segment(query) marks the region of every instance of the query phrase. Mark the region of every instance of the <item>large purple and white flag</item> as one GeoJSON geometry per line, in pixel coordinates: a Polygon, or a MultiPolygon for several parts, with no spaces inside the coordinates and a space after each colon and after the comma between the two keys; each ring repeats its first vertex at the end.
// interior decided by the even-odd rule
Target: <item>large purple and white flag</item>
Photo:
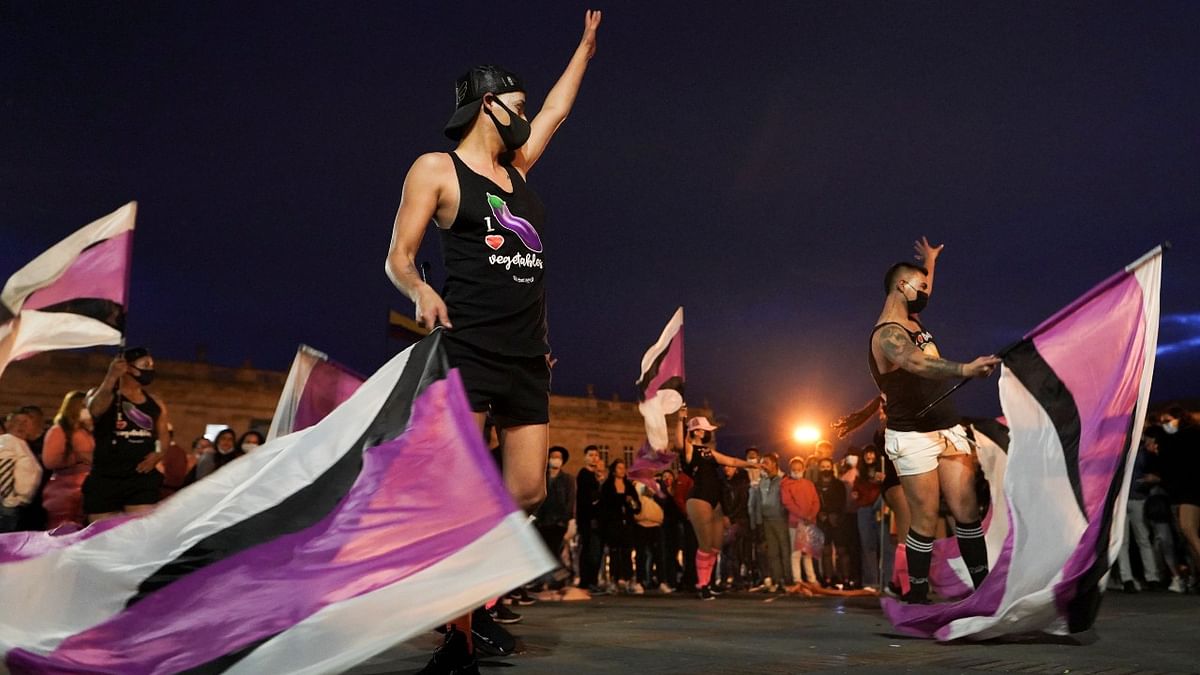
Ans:
{"type": "Polygon", "coordinates": [[[0,651],[9,670],[20,673],[101,672],[130,673],[220,672],[239,673],[336,673],[555,568],[555,564],[533,528],[508,495],[473,418],[458,371],[447,370],[438,332],[391,359],[338,408],[312,427],[277,439],[180,492],[143,517],[101,523],[59,538],[43,533],[0,534],[0,607],[14,610],[0,612],[0,651]]]}
{"type": "Polygon", "coordinates": [[[365,378],[346,367],[330,359],[326,354],[306,345],[299,345],[267,435],[267,441],[307,428],[317,423],[349,398],[361,385],[365,378]]]}
{"type": "Polygon", "coordinates": [[[684,379],[683,308],[679,307],[663,330],[658,339],[644,354],[641,364],[641,374],[636,383],[639,397],[639,409],[645,420],[648,441],[652,449],[660,452],[667,449],[669,442],[665,416],[678,411],[684,402],[684,379]]]}
{"type": "Polygon", "coordinates": [[[1103,580],[1117,556],[1125,529],[1125,511],[1132,469],[1148,402],[1157,344],[1162,251],[1159,247],[1110,278],[1038,326],[1004,356],[999,388],[1010,437],[1003,482],[1008,529],[998,551],[990,552],[992,571],[976,591],[960,601],[928,606],[903,605],[889,598],[883,601],[885,613],[902,633],[947,640],[962,638],[980,640],[1034,631],[1063,635],[1085,631],[1093,625],[1100,604],[1103,580]]]}
{"type": "Polygon", "coordinates": [[[116,211],[78,230],[40,255],[9,278],[0,295],[0,376],[10,362],[47,351],[120,343],[124,329],[136,202],[130,202],[116,211]]]}

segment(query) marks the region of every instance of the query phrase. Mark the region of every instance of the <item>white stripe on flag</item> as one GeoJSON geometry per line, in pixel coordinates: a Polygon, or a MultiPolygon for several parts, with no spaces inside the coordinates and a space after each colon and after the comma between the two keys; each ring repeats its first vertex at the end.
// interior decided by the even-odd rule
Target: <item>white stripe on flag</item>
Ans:
{"type": "Polygon", "coordinates": [[[270,672],[296,674],[336,673],[449,620],[462,615],[486,601],[555,568],[555,564],[536,531],[522,513],[512,513],[485,535],[448,557],[395,584],[327,607],[258,647],[226,672],[233,674],[254,675],[270,672]]]}

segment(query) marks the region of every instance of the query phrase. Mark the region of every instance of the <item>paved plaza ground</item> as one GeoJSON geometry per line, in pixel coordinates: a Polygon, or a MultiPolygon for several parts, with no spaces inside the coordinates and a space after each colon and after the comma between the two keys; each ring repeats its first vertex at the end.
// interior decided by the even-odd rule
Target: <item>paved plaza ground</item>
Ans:
{"type": "MultiPolygon", "coordinates": [[[[709,603],[678,595],[602,597],[583,602],[543,603],[517,610],[524,614],[523,622],[513,627],[526,651],[511,658],[488,660],[481,670],[498,675],[586,675],[591,673],[684,674],[818,673],[851,670],[858,673],[969,673],[980,672],[1141,674],[1146,673],[1200,673],[1200,597],[1160,593],[1127,594],[1107,592],[1091,643],[1083,646],[1048,636],[1000,643],[941,644],[893,635],[874,598],[807,598],[750,594],[727,595],[709,603]]],[[[432,633],[392,649],[353,670],[354,675],[376,675],[414,672],[422,667],[438,640],[432,633]]]]}

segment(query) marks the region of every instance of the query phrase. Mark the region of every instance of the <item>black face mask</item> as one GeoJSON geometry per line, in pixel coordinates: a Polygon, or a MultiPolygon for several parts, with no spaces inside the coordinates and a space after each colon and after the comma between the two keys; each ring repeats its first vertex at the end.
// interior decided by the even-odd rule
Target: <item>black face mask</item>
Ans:
{"type": "Polygon", "coordinates": [[[911,288],[916,291],[916,297],[913,301],[906,298],[906,306],[909,314],[918,314],[926,308],[928,302],[929,296],[927,292],[920,290],[905,282],[911,288]]]}
{"type": "Polygon", "coordinates": [[[132,375],[133,379],[143,386],[148,386],[154,381],[155,375],[155,371],[152,369],[139,370],[138,375],[132,375]]]}
{"type": "Polygon", "coordinates": [[[833,470],[820,470],[820,477],[824,480],[828,480],[833,478],[833,470]]]}
{"type": "Polygon", "coordinates": [[[518,116],[511,110],[497,97],[492,100],[509,114],[510,120],[509,125],[502,125],[488,107],[484,107],[484,112],[491,118],[495,125],[498,133],[507,150],[511,152],[516,150],[522,146],[528,141],[531,131],[530,122],[518,116]]]}

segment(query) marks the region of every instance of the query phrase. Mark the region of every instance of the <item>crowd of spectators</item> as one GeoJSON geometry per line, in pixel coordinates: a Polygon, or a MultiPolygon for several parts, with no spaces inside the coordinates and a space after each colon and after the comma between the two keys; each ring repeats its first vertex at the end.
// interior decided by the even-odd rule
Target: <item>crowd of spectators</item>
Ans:
{"type": "MultiPolygon", "coordinates": [[[[122,511],[109,505],[116,496],[112,488],[106,488],[103,495],[92,494],[91,506],[85,497],[96,459],[98,439],[114,447],[125,441],[119,434],[139,421],[137,404],[122,397],[123,386],[142,386],[124,382],[127,368],[136,362],[144,366],[137,374],[146,380],[145,373],[153,373],[153,362],[147,353],[127,352],[128,365],[116,369],[93,391],[74,390],[66,393],[54,417],[48,420],[41,408],[32,405],[21,407],[0,419],[0,532],[51,530],[68,531],[122,511]],[[107,386],[114,394],[107,402],[97,402],[94,392],[107,386]],[[112,427],[97,429],[97,424],[112,427]]],[[[149,419],[143,436],[151,452],[122,470],[131,476],[114,475],[112,462],[105,468],[107,482],[126,494],[129,489],[124,480],[149,476],[139,484],[151,486],[151,493],[126,502],[132,506],[149,507],[217,470],[236,457],[252,451],[265,440],[261,433],[251,430],[239,435],[228,427],[217,434],[214,442],[203,436],[195,438],[186,450],[175,443],[173,429],[163,414],[163,433],[159,434],[149,419]]],[[[161,401],[149,394],[144,401],[161,401]]]]}

